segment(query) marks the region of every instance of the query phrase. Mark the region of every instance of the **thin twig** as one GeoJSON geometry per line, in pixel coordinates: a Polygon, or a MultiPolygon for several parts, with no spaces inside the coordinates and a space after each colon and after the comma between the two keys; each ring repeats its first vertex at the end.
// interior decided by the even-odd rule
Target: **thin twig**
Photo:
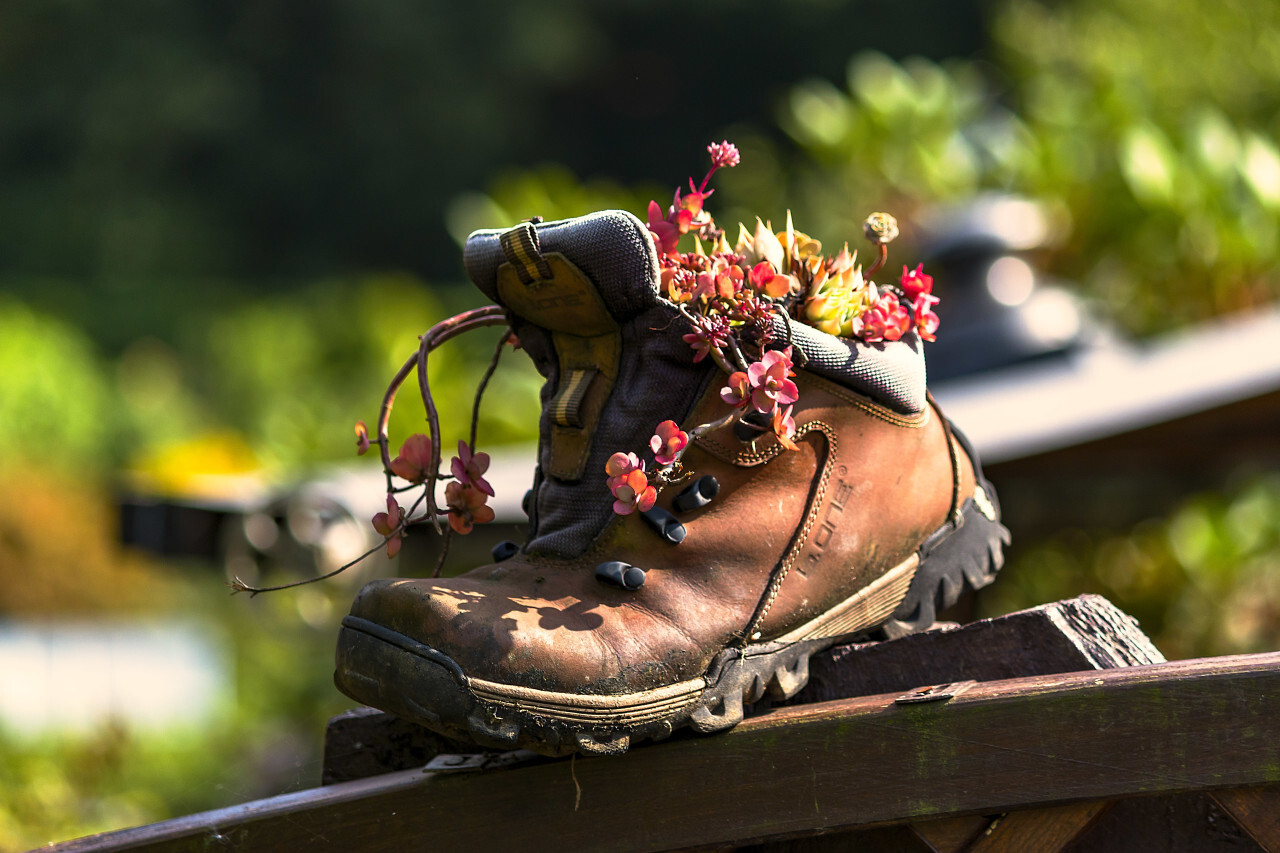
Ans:
{"type": "Polygon", "coordinates": [[[255,587],[249,585],[236,576],[229,584],[233,594],[244,592],[250,593],[251,598],[260,593],[283,590],[325,580],[333,577],[350,568],[383,548],[393,535],[398,535],[394,530],[392,535],[385,537],[383,541],[353,560],[328,573],[307,579],[270,587],[255,587]]]}
{"type": "Polygon", "coordinates": [[[474,400],[471,420],[470,437],[470,448],[474,454],[476,447],[478,422],[482,398],[488,384],[495,372],[500,358],[513,332],[509,330],[500,337],[489,364],[479,383],[474,400]]]}
{"type": "Polygon", "coordinates": [[[417,353],[409,358],[395,375],[385,392],[380,411],[377,427],[378,440],[382,462],[387,479],[388,491],[392,487],[390,470],[391,462],[389,453],[388,426],[391,411],[397,391],[417,363],[417,353]]]}
{"type": "Polygon", "coordinates": [[[452,538],[453,529],[451,526],[445,528],[442,539],[441,550],[439,557],[432,576],[434,578],[440,577],[441,572],[445,564],[452,538]]]}

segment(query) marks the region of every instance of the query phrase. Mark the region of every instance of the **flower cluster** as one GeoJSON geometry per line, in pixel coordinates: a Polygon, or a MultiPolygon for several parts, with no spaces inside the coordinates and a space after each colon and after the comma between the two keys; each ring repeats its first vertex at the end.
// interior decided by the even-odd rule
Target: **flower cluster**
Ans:
{"type": "MultiPolygon", "coordinates": [[[[387,511],[377,513],[372,520],[373,528],[385,538],[388,557],[394,557],[399,551],[409,524],[423,519],[412,514],[426,500],[425,489],[430,487],[435,456],[430,436],[415,433],[405,439],[397,456],[391,460],[388,473],[407,482],[408,486],[394,489],[388,479],[387,511]],[[398,505],[395,494],[419,485],[424,485],[424,492],[408,511],[398,505]]],[[[447,517],[450,528],[460,534],[470,533],[475,524],[491,522],[496,515],[487,502],[494,494],[493,487],[483,478],[491,462],[488,454],[475,452],[467,442],[459,440],[458,455],[452,458],[450,468],[452,479],[445,485],[445,508],[436,511],[436,515],[447,517]]],[[[366,452],[370,444],[367,427],[361,420],[356,426],[358,454],[366,452]]]]}
{"type": "Polygon", "coordinates": [[[752,231],[740,224],[736,241],[732,245],[705,207],[710,179],[718,169],[735,167],[741,160],[737,148],[726,141],[708,146],[712,166],[698,185],[689,179],[687,193],[678,187],[666,211],[655,200],[649,203],[647,226],[659,257],[661,291],[690,325],[683,339],[692,349],[694,363],[710,358],[729,376],[719,395],[732,411],[714,423],[695,426],[686,434],[669,420],[660,425],[651,442],[658,468],[648,472],[634,453],[614,453],[605,469],[616,512],[623,514],[652,507],[658,489],[682,476],[678,461],[690,438],[750,416],[788,449],[796,449],[794,411],[799,392],[793,380],[793,348],[774,340],[791,321],[803,322],[829,334],[872,344],[897,341],[913,332],[926,341],[934,341],[939,323],[932,279],[919,264],[913,271],[904,266],[899,279],[877,283],[870,278],[884,267],[888,246],[899,234],[898,223],[887,213],[872,213],[864,223],[864,232],[877,254],[866,272],[846,243],[835,255],[823,255],[821,243],[795,228],[789,211],[782,230],[758,218],[752,231]],[[693,237],[691,250],[681,251],[680,240],[686,233],[693,237]],[[683,442],[677,449],[670,438],[677,432],[683,442]]]}
{"type": "Polygon", "coordinates": [[[613,509],[618,515],[626,515],[636,511],[644,512],[652,508],[656,501],[658,489],[679,478],[679,460],[689,444],[690,436],[673,421],[667,420],[659,424],[650,441],[650,450],[654,453],[655,461],[661,467],[652,473],[646,472],[646,464],[633,453],[614,453],[606,463],[607,484],[614,498],[613,509]]]}

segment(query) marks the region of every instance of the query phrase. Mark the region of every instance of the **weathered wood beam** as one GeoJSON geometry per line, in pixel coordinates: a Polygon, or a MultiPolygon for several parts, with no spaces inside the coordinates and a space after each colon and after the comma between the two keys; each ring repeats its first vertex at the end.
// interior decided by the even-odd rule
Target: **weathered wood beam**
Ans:
{"type": "Polygon", "coordinates": [[[396,850],[415,848],[485,850],[656,850],[739,843],[877,824],[1147,794],[1252,786],[1280,782],[1280,652],[980,683],[948,701],[898,706],[891,694],[784,708],[745,722],[729,733],[638,748],[623,757],[553,761],[489,773],[429,774],[411,769],[57,845],[54,851],[166,851],[227,849],[396,850]]]}

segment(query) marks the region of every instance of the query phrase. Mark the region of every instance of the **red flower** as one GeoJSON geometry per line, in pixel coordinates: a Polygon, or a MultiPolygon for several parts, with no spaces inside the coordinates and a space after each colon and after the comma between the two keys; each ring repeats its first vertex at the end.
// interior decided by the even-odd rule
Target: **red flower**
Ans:
{"type": "Polygon", "coordinates": [[[664,217],[660,207],[656,201],[651,201],[648,210],[648,228],[654,240],[659,255],[674,254],[680,237],[679,229],[664,217]]]}
{"type": "Polygon", "coordinates": [[[793,439],[796,431],[796,426],[792,414],[794,406],[787,406],[785,410],[780,406],[774,409],[772,419],[772,428],[780,444],[790,450],[799,450],[798,446],[793,439]]]}
{"type": "Polygon", "coordinates": [[[673,420],[665,420],[656,427],[656,434],[650,439],[650,447],[655,455],[655,460],[658,464],[665,465],[675,462],[678,454],[688,445],[689,439],[688,434],[680,429],[673,420]]]}
{"type": "Polygon", "coordinates": [[[446,484],[445,495],[448,510],[448,520],[451,527],[460,534],[470,534],[474,524],[491,522],[495,516],[494,510],[486,505],[488,496],[471,485],[453,481],[446,484]]]}
{"type": "Polygon", "coordinates": [[[936,341],[936,331],[940,322],[938,315],[931,309],[939,302],[939,298],[928,293],[921,293],[916,297],[913,307],[913,319],[917,330],[921,338],[926,341],[936,341]]]}
{"type": "Polygon", "coordinates": [[[884,292],[878,301],[862,315],[863,323],[863,340],[869,343],[883,340],[892,341],[898,340],[911,328],[912,319],[906,308],[901,305],[896,295],[891,292],[884,292]]]}
{"type": "Polygon", "coordinates": [[[488,468],[490,463],[490,456],[486,453],[473,453],[471,448],[465,441],[459,440],[458,447],[459,455],[454,457],[451,462],[451,472],[457,481],[474,487],[481,492],[489,496],[495,495],[492,487],[482,476],[488,468]]]}
{"type": "Polygon", "coordinates": [[[720,395],[722,400],[732,406],[740,406],[751,398],[751,383],[748,374],[740,370],[730,375],[728,379],[728,385],[721,388],[720,395]]]}
{"type": "Polygon", "coordinates": [[[791,348],[781,351],[773,350],[766,352],[762,360],[749,365],[747,372],[752,391],[751,401],[757,410],[764,413],[772,413],[777,406],[793,403],[798,399],[798,388],[788,377],[791,373],[791,348]]]}
{"type": "Polygon", "coordinates": [[[368,451],[370,444],[369,436],[367,426],[363,420],[359,420],[355,425],[354,429],[357,440],[357,449],[358,455],[363,455],[368,451]]]}
{"type": "Polygon", "coordinates": [[[654,487],[648,484],[648,478],[644,472],[638,469],[630,471],[616,486],[611,487],[615,500],[613,506],[614,512],[620,515],[627,515],[636,510],[644,512],[652,508],[656,501],[657,493],[654,487]]]}
{"type": "Polygon", "coordinates": [[[394,557],[400,549],[405,533],[404,527],[405,511],[398,504],[392,494],[388,494],[386,498],[387,512],[380,512],[373,516],[372,523],[375,530],[386,538],[387,554],[389,559],[394,557]]]}
{"type": "Polygon", "coordinates": [[[430,438],[423,434],[415,434],[408,437],[403,444],[398,455],[391,463],[392,473],[411,483],[420,483],[426,479],[432,463],[432,450],[430,438]]]}
{"type": "Polygon", "coordinates": [[[768,296],[774,298],[781,298],[791,292],[793,285],[797,283],[792,276],[777,272],[771,262],[766,260],[758,263],[750,270],[748,278],[754,287],[768,296]]]}
{"type": "Polygon", "coordinates": [[[909,271],[904,264],[900,284],[908,300],[914,302],[920,294],[928,294],[932,293],[933,277],[922,272],[922,264],[918,264],[914,271],[909,271]]]}

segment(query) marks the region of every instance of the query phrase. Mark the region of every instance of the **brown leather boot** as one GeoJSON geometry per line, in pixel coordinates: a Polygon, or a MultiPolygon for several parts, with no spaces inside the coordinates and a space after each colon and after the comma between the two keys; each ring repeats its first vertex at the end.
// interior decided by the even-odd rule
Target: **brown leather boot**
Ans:
{"type": "Polygon", "coordinates": [[[517,554],[450,579],[382,579],[363,588],[344,622],[338,645],[336,683],[349,696],[448,734],[489,746],[524,747],[548,754],[621,752],[643,738],[661,739],[684,725],[709,733],[736,725],[746,704],[765,696],[790,697],[807,682],[809,655],[852,637],[925,628],[962,590],[988,584],[1000,566],[1008,534],[998,521],[995,493],[982,477],[973,453],[926,397],[922,347],[915,335],[871,346],[833,337],[801,324],[777,330],[796,350],[795,451],[784,451],[774,433],[739,422],[696,438],[681,462],[697,479],[665,490],[649,512],[615,515],[604,472],[611,454],[645,449],[657,421],[670,418],[687,430],[729,412],[719,393],[725,377],[709,359],[695,363],[682,336],[690,327],[659,293],[657,256],[644,225],[628,213],[613,211],[539,226],[522,244],[496,231],[473,234],[466,247],[467,270],[481,290],[506,308],[514,331],[545,377],[538,471],[531,495],[529,539],[517,554]]]}

